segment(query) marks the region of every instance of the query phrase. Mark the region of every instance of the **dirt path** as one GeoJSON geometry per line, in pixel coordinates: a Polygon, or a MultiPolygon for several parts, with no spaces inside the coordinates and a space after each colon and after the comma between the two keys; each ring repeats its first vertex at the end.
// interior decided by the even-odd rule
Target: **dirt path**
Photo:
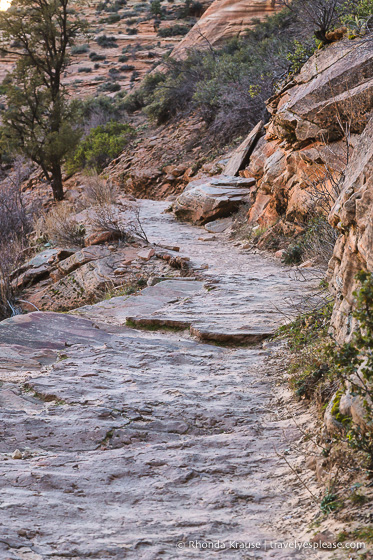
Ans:
{"type": "Polygon", "coordinates": [[[0,322],[0,380],[0,486],[0,557],[7,560],[82,559],[155,559],[196,558],[203,548],[204,558],[215,558],[218,548],[225,558],[244,559],[254,558],[299,559],[314,556],[311,552],[263,548],[263,542],[296,539],[305,526],[302,517],[310,498],[274,451],[290,448],[301,436],[287,414],[280,411],[276,385],[277,375],[270,363],[270,350],[259,341],[285,320],[281,312],[288,307],[286,299],[305,295],[311,284],[294,279],[286,270],[269,258],[248,253],[224,239],[224,235],[213,236],[204,230],[176,222],[170,214],[161,214],[165,203],[143,201],[143,222],[151,242],[180,246],[180,254],[189,257],[194,268],[199,269],[202,280],[171,280],[145,289],[139,296],[117,298],[79,310],[79,314],[35,313],[0,322]],[[135,324],[164,330],[144,330],[123,326],[129,316],[135,324]],[[260,541],[262,549],[241,548],[260,541]],[[184,331],[166,330],[164,326],[183,326],[184,331]],[[237,343],[257,342],[247,347],[237,343]]]}

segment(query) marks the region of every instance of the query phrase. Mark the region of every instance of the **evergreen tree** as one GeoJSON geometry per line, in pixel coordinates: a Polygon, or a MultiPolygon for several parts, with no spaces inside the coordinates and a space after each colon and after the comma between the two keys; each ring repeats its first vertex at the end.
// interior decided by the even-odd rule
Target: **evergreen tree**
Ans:
{"type": "Polygon", "coordinates": [[[14,70],[8,74],[4,84],[7,106],[2,116],[3,125],[1,129],[2,143],[10,150],[23,153],[40,166],[47,180],[51,182],[54,198],[58,200],[63,200],[63,191],[61,167],[66,158],[74,148],[79,138],[79,133],[74,126],[74,116],[68,102],[61,79],[69,61],[67,50],[74,43],[76,38],[85,28],[85,24],[68,8],[69,0],[13,0],[10,8],[5,12],[0,13],[1,52],[8,54],[14,54],[18,57],[14,70]]]}

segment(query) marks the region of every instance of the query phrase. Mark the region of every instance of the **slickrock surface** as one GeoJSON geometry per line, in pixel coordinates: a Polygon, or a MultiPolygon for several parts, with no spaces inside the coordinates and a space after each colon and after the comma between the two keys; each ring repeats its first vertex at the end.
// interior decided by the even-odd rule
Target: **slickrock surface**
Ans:
{"type": "Polygon", "coordinates": [[[173,50],[172,55],[176,59],[185,57],[191,48],[208,48],[209,45],[213,45],[233,37],[238,36],[251,26],[254,19],[263,19],[274,12],[275,8],[273,0],[215,0],[188,34],[173,50]]]}
{"type": "MultiPolygon", "coordinates": [[[[160,214],[166,203],[143,201],[144,226],[152,242],[180,245],[180,255],[190,257],[192,266],[200,271],[201,281],[180,279],[160,283],[131,298],[120,298],[77,310],[83,316],[51,313],[35,313],[0,322],[0,351],[8,359],[0,372],[0,488],[0,557],[5,560],[87,559],[155,559],[196,558],[196,550],[184,543],[209,539],[227,544],[222,557],[234,559],[263,558],[287,559],[316,557],[316,552],[272,549],[254,551],[229,548],[229,541],[251,542],[297,538],[304,532],[310,500],[294,475],[277,456],[275,450],[286,450],[292,462],[300,434],[275,394],[275,371],[268,361],[271,352],[260,345],[244,347],[220,346],[204,343],[185,332],[137,330],[124,325],[127,315],[163,317],[176,312],[202,322],[204,329],[215,331],[216,323],[233,333],[245,323],[255,330],[263,316],[268,333],[285,320],[286,299],[307,295],[311,281],[298,281],[271,259],[249,253],[192,225],[178,223],[171,214],[160,214]]],[[[299,415],[302,407],[291,402],[292,413],[299,415]]],[[[204,558],[215,558],[214,550],[204,550],[204,558]]]]}

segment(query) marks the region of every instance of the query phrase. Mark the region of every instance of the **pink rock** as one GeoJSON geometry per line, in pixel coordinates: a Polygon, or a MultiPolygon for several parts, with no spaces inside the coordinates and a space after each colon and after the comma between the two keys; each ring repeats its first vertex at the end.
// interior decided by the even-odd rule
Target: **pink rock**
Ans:
{"type": "Polygon", "coordinates": [[[137,253],[138,257],[146,261],[149,261],[151,257],[152,257],[155,255],[155,251],[152,247],[152,249],[149,249],[140,251],[137,253]]]}
{"type": "Polygon", "coordinates": [[[310,260],[306,260],[308,261],[304,261],[301,265],[300,264],[298,268],[309,268],[313,266],[313,262],[310,260]]]}
{"type": "Polygon", "coordinates": [[[283,256],[284,252],[284,250],[283,249],[276,251],[274,254],[274,255],[276,258],[280,258],[280,260],[283,256]]]}
{"type": "Polygon", "coordinates": [[[97,245],[102,244],[117,238],[118,236],[115,235],[115,233],[108,231],[103,231],[105,232],[93,233],[85,239],[85,245],[88,246],[97,245]]]}

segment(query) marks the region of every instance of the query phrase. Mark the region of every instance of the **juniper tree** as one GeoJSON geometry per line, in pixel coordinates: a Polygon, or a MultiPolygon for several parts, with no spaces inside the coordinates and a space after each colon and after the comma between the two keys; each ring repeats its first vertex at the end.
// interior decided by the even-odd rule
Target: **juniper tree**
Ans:
{"type": "Polygon", "coordinates": [[[54,197],[57,201],[63,199],[63,191],[61,167],[67,156],[74,148],[79,136],[74,127],[73,117],[61,79],[69,61],[67,50],[83,30],[85,25],[69,8],[69,0],[14,0],[7,12],[0,13],[0,48],[3,53],[16,55],[16,63],[14,68],[8,75],[4,83],[4,89],[7,100],[6,108],[2,116],[3,125],[1,131],[2,143],[12,150],[24,154],[41,167],[47,180],[51,182],[54,197]]]}

